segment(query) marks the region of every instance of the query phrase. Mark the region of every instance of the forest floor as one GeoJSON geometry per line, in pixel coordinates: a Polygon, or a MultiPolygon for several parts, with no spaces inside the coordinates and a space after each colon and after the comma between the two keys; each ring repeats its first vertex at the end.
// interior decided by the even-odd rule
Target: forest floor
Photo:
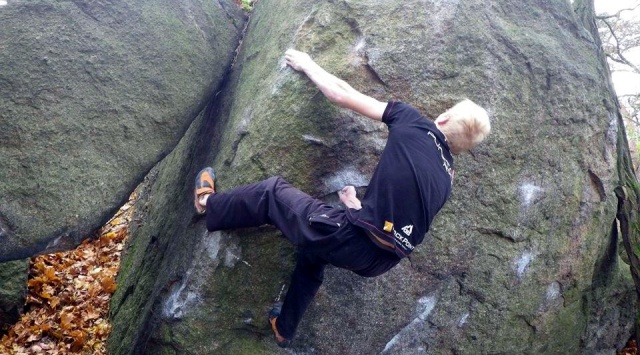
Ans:
{"type": "Polygon", "coordinates": [[[106,355],[106,343],[111,327],[108,320],[109,302],[112,294],[116,289],[115,279],[119,269],[121,253],[128,235],[135,197],[135,192],[128,201],[105,226],[101,228],[93,240],[87,240],[74,250],[37,256],[31,259],[29,268],[28,291],[25,307],[25,312],[17,323],[10,328],[0,341],[0,354],[19,355],[35,354],[52,355],[76,353],[106,355]]]}

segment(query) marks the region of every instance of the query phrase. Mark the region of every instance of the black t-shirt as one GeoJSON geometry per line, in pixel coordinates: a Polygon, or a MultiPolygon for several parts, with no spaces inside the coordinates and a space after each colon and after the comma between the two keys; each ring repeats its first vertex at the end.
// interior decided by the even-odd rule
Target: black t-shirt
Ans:
{"type": "Polygon", "coordinates": [[[385,110],[382,120],[389,128],[388,140],[362,201],[362,210],[348,209],[347,216],[352,223],[366,229],[395,247],[395,253],[402,258],[407,256],[424,238],[434,217],[448,199],[451,191],[453,175],[453,160],[444,136],[436,127],[432,121],[422,116],[413,106],[400,102],[389,102],[385,110]]]}

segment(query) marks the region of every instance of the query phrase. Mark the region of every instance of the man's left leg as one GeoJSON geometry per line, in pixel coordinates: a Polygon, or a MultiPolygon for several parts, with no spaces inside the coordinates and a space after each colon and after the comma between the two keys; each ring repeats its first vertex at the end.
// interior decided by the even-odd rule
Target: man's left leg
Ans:
{"type": "Polygon", "coordinates": [[[400,259],[392,252],[384,250],[374,244],[363,229],[347,224],[336,233],[330,237],[334,242],[329,249],[312,248],[312,250],[301,250],[296,265],[291,281],[280,315],[275,322],[276,338],[280,346],[286,346],[294,336],[298,325],[320,286],[323,280],[323,274],[326,264],[331,264],[337,267],[350,270],[361,276],[368,277],[373,277],[381,275],[399,263],[400,259]],[[283,337],[284,341],[277,339],[278,334],[283,337]]]}
{"type": "Polygon", "coordinates": [[[281,347],[286,347],[294,336],[298,325],[311,302],[317,292],[323,281],[326,263],[316,257],[301,250],[298,255],[297,262],[291,280],[290,285],[284,300],[280,313],[275,320],[271,317],[270,321],[276,335],[276,340],[281,347]],[[278,339],[279,335],[283,339],[278,339]]]}

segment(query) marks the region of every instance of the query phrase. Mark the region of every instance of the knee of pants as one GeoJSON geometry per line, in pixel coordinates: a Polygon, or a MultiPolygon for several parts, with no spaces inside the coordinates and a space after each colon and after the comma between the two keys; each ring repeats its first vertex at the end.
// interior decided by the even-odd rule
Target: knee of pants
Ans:
{"type": "Polygon", "coordinates": [[[285,179],[280,176],[273,176],[265,180],[265,182],[270,188],[285,184],[286,185],[290,185],[285,179]]]}
{"type": "Polygon", "coordinates": [[[269,193],[273,193],[275,192],[277,187],[285,183],[285,181],[282,177],[278,176],[273,176],[271,177],[266,179],[260,182],[259,184],[265,191],[269,193]]]}

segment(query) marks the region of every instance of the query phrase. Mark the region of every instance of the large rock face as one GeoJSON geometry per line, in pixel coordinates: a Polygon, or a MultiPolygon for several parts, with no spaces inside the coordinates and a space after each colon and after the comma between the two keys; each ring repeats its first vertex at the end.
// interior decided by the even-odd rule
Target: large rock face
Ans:
{"type": "Polygon", "coordinates": [[[172,149],[220,83],[234,55],[244,23],[244,16],[232,0],[206,1],[180,1],[146,0],[101,2],[80,0],[66,1],[31,1],[13,0],[0,6],[0,114],[0,261],[24,258],[36,253],[73,247],[103,223],[121,204],[152,167],[172,149]]]}
{"type": "Polygon", "coordinates": [[[619,125],[605,65],[591,33],[585,29],[568,2],[406,1],[354,1],[261,0],[255,9],[235,68],[222,94],[192,125],[182,142],[155,170],[140,213],[146,221],[136,227],[119,279],[120,286],[112,301],[113,332],[110,341],[110,353],[255,354],[284,352],[275,346],[265,320],[271,302],[279,297],[291,271],[293,250],[278,238],[279,232],[270,227],[207,234],[202,221],[193,217],[191,189],[194,175],[205,164],[217,168],[220,190],[279,174],[311,195],[336,202],[335,192],[347,183],[365,188],[386,139],[384,126],[330,105],[305,77],[283,66],[283,52],[291,46],[309,52],[318,63],[364,92],[381,100],[393,98],[411,103],[433,118],[465,96],[488,108],[493,120],[493,134],[471,154],[457,157],[454,195],[434,223],[430,235],[411,257],[383,276],[367,280],[342,270],[328,268],[324,284],[303,321],[293,347],[296,353],[340,354],[489,353],[611,353],[631,335],[634,295],[628,269],[617,257],[616,218],[617,150],[616,137],[624,131],[619,125]]]}
{"type": "Polygon", "coordinates": [[[28,260],[19,260],[0,264],[0,334],[5,328],[5,326],[15,323],[19,318],[22,313],[22,308],[26,300],[27,292],[28,260]]]}

